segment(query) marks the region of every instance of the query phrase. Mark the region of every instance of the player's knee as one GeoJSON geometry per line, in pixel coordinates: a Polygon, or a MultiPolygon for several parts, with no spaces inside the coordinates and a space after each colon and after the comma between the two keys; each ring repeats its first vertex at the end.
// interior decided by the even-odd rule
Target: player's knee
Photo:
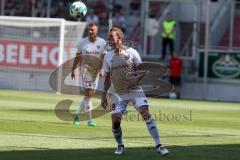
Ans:
{"type": "Polygon", "coordinates": [[[144,120],[146,121],[150,119],[148,118],[152,117],[150,115],[147,107],[142,107],[139,111],[139,112],[144,120]]]}
{"type": "Polygon", "coordinates": [[[85,103],[89,103],[91,101],[91,97],[89,96],[84,96],[83,100],[84,100],[85,103]]]}
{"type": "Polygon", "coordinates": [[[116,130],[120,127],[120,122],[118,120],[117,122],[113,122],[112,127],[115,131],[116,130]]]}
{"type": "Polygon", "coordinates": [[[115,130],[119,128],[121,123],[121,116],[116,115],[112,115],[112,128],[115,130]]]}
{"type": "Polygon", "coordinates": [[[86,112],[91,112],[92,110],[92,105],[90,105],[86,106],[86,110],[85,108],[86,112]]]}

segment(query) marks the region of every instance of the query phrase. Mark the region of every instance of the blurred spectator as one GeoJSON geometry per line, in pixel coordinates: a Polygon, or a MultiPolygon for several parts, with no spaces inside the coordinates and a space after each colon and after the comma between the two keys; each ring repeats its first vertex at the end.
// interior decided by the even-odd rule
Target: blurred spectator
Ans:
{"type": "MultiPolygon", "coordinates": [[[[47,0],[35,0],[35,6],[34,11],[32,16],[32,0],[5,0],[5,6],[4,15],[17,16],[29,16],[42,17],[46,17],[47,15],[47,0]]],[[[88,20],[91,21],[97,22],[97,24],[107,21],[107,15],[108,17],[107,10],[107,5],[105,4],[106,0],[86,0],[82,1],[88,6],[88,9],[94,9],[95,13],[94,17],[89,18],[88,20]]],[[[50,17],[57,18],[63,18],[73,20],[77,20],[69,16],[69,7],[73,2],[78,0],[72,0],[68,1],[62,0],[52,0],[51,2],[50,17]]]]}
{"type": "Polygon", "coordinates": [[[5,6],[4,15],[11,16],[13,16],[15,13],[15,8],[13,6],[13,0],[7,0],[9,1],[5,1],[5,6]]]}
{"type": "Polygon", "coordinates": [[[88,23],[94,23],[98,25],[99,25],[99,18],[94,12],[94,10],[89,10],[88,13],[89,13],[86,17],[87,24],[88,23]]]}
{"type": "Polygon", "coordinates": [[[46,17],[46,6],[44,6],[43,2],[39,1],[38,0],[35,4],[35,11],[34,16],[37,17],[46,17]]]}
{"type": "Polygon", "coordinates": [[[141,1],[139,0],[131,0],[130,4],[129,5],[129,6],[131,10],[130,9],[130,14],[140,15],[139,14],[141,3],[141,1]]]}
{"type": "Polygon", "coordinates": [[[50,17],[54,18],[57,17],[57,6],[53,5],[51,5],[50,13],[50,17]]]}
{"type": "Polygon", "coordinates": [[[176,23],[173,19],[173,17],[171,13],[168,13],[167,15],[167,19],[163,21],[162,28],[162,60],[164,60],[166,55],[166,50],[169,45],[170,48],[170,53],[172,57],[174,50],[174,44],[176,33],[176,23]]]}
{"type": "Polygon", "coordinates": [[[118,27],[118,28],[122,29],[122,30],[125,34],[126,30],[126,25],[124,16],[122,16],[121,11],[122,11],[122,7],[120,5],[116,5],[114,8],[114,11],[113,24],[114,27],[118,27]]]}
{"type": "Polygon", "coordinates": [[[17,4],[16,2],[16,10],[15,15],[18,16],[31,16],[29,4],[28,0],[19,0],[17,4]]]}
{"type": "Polygon", "coordinates": [[[173,54],[171,58],[169,63],[170,71],[170,75],[169,80],[174,86],[174,93],[170,93],[173,94],[178,100],[180,97],[180,93],[181,81],[182,65],[182,60],[178,57],[176,53],[173,53],[173,54]]]}
{"type": "Polygon", "coordinates": [[[61,18],[65,17],[65,9],[64,2],[59,2],[57,6],[57,12],[56,10],[57,14],[57,17],[61,18]]]}
{"type": "Polygon", "coordinates": [[[93,7],[95,11],[95,13],[99,18],[100,23],[103,22],[105,22],[107,17],[107,7],[104,1],[102,0],[95,0],[93,6],[93,7]]]}

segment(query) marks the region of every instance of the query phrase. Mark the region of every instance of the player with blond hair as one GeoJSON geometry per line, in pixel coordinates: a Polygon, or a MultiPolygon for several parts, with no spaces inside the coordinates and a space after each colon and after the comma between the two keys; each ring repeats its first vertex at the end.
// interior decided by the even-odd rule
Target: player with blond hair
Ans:
{"type": "Polygon", "coordinates": [[[147,99],[140,85],[140,79],[144,77],[145,72],[143,69],[142,61],[137,51],[131,47],[127,48],[123,45],[124,38],[124,34],[120,29],[116,28],[112,28],[109,33],[108,39],[110,44],[112,48],[110,51],[106,51],[104,58],[103,68],[106,73],[104,84],[104,90],[102,96],[101,105],[105,108],[109,105],[111,109],[112,127],[112,131],[118,146],[114,154],[122,154],[124,151],[124,145],[122,139],[121,119],[123,114],[126,113],[126,110],[128,103],[133,103],[134,107],[140,114],[146,123],[149,132],[154,140],[156,145],[156,149],[159,153],[166,156],[169,152],[160,142],[158,131],[157,127],[154,120],[150,114],[148,108],[148,104],[147,99]],[[110,100],[107,99],[107,93],[110,97],[110,100]]]}

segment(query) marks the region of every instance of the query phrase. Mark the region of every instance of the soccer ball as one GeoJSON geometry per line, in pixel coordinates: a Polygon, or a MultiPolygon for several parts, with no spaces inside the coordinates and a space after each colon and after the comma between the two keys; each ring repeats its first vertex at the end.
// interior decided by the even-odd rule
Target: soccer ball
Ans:
{"type": "Polygon", "coordinates": [[[85,4],[82,2],[79,1],[72,3],[70,7],[70,14],[71,16],[76,18],[80,18],[85,16],[87,12],[87,8],[85,4]]]}

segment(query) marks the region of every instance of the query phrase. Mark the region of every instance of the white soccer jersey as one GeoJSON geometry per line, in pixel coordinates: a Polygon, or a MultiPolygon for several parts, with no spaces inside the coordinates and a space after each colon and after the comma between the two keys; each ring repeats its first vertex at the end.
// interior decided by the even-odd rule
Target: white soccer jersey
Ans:
{"type": "Polygon", "coordinates": [[[116,54],[111,51],[105,53],[103,67],[105,72],[111,72],[111,89],[112,91],[120,94],[129,93],[128,83],[129,81],[129,77],[131,77],[131,75],[135,75],[135,67],[142,63],[142,61],[138,53],[135,49],[131,48],[127,48],[129,49],[122,50],[120,54],[116,54]]]}
{"type": "Polygon", "coordinates": [[[96,77],[97,78],[99,70],[101,69],[101,65],[100,56],[104,53],[104,49],[106,45],[106,41],[104,39],[97,37],[96,41],[94,42],[90,42],[88,37],[87,37],[79,40],[77,44],[77,53],[81,53],[83,56],[81,67],[81,76],[83,76],[84,81],[95,81],[96,77]]]}
{"type": "Polygon", "coordinates": [[[104,48],[106,45],[106,41],[103,39],[99,37],[97,37],[95,42],[90,42],[88,37],[84,37],[86,38],[81,38],[77,43],[77,51],[78,53],[87,54],[91,54],[98,55],[103,54],[104,48]]]}
{"type": "Polygon", "coordinates": [[[135,70],[136,71],[135,67],[142,63],[142,61],[137,51],[132,48],[128,48],[128,49],[121,51],[121,53],[120,54],[116,54],[112,52],[106,52],[104,58],[103,69],[104,67],[105,72],[110,72],[111,76],[111,86],[108,93],[109,98],[108,101],[110,105],[112,115],[113,114],[118,113],[122,113],[123,115],[126,111],[127,105],[130,101],[138,111],[138,109],[143,106],[148,106],[147,100],[145,95],[141,87],[142,86],[135,86],[134,89],[128,87],[131,77],[134,77],[136,74],[135,70]]]}

